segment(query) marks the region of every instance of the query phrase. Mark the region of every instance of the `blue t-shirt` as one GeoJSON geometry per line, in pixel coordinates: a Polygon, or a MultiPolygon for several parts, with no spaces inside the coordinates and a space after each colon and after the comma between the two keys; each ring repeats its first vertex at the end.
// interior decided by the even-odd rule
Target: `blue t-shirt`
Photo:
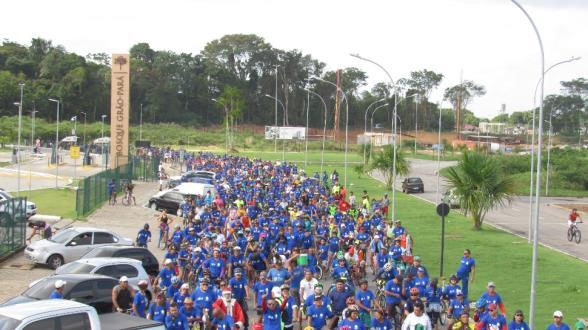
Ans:
{"type": "Polygon", "coordinates": [[[143,229],[141,230],[140,230],[137,237],[137,241],[139,245],[146,245],[149,238],[150,240],[151,236],[151,232],[148,230],[143,229]]]}
{"type": "Polygon", "coordinates": [[[149,306],[148,313],[152,316],[152,320],[164,323],[167,312],[168,306],[167,302],[163,302],[165,303],[161,306],[154,302],[149,306]]]}
{"type": "Polygon", "coordinates": [[[509,324],[508,326],[508,330],[530,330],[529,326],[524,322],[524,321],[520,323],[516,323],[513,319],[509,324]]]}
{"type": "MultiPolygon", "coordinates": [[[[401,292],[401,286],[398,285],[393,282],[393,280],[389,280],[386,284],[385,287],[385,291],[389,291],[395,294],[400,294],[401,292]]],[[[385,295],[386,304],[393,304],[401,302],[401,298],[389,295],[385,295]]]]}
{"type": "Polygon", "coordinates": [[[570,327],[565,323],[563,323],[558,327],[554,324],[553,323],[549,325],[546,330],[570,330],[570,327]]]}
{"type": "Polygon", "coordinates": [[[348,327],[353,330],[365,330],[365,326],[362,321],[358,318],[359,319],[352,320],[349,318],[347,318],[343,320],[338,323],[339,328],[346,327],[348,327]]]}
{"type": "Polygon", "coordinates": [[[246,294],[247,280],[243,277],[239,280],[236,278],[231,278],[229,281],[229,285],[234,298],[240,300],[240,299],[244,299],[246,294]]]}
{"type": "Polygon", "coordinates": [[[311,321],[311,326],[315,329],[322,329],[326,325],[327,319],[332,317],[333,313],[324,305],[319,308],[313,304],[307,309],[306,314],[310,317],[311,321]]]}
{"type": "Polygon", "coordinates": [[[497,293],[495,293],[492,295],[488,294],[488,292],[484,292],[481,296],[479,300],[482,301],[486,301],[486,306],[488,306],[490,304],[496,304],[497,306],[501,304],[502,302],[501,296],[497,293]]]}
{"type": "Polygon", "coordinates": [[[269,297],[270,292],[274,285],[270,282],[266,282],[265,284],[261,282],[258,282],[254,284],[253,289],[255,291],[256,295],[256,305],[261,307],[262,303],[262,295],[266,293],[266,297],[269,297]]]}
{"type": "Polygon", "coordinates": [[[160,280],[160,286],[165,287],[170,287],[171,285],[171,279],[175,274],[174,270],[166,267],[162,268],[159,274],[160,280]]]}
{"type": "Polygon", "coordinates": [[[218,278],[221,274],[223,271],[225,267],[225,263],[223,259],[219,258],[218,259],[212,258],[208,258],[203,264],[204,267],[209,269],[210,270],[210,274],[212,278],[218,278]]]}
{"type": "Polygon", "coordinates": [[[471,270],[475,265],[475,260],[472,258],[463,256],[461,259],[460,264],[456,273],[458,277],[469,277],[471,270]]]}
{"type": "Polygon", "coordinates": [[[372,303],[375,298],[375,295],[369,290],[364,291],[360,290],[358,290],[355,295],[355,301],[359,300],[362,304],[364,306],[368,308],[372,308],[372,303]]]}
{"type": "Polygon", "coordinates": [[[336,315],[340,315],[345,308],[347,307],[346,305],[346,301],[348,297],[352,295],[351,291],[348,291],[344,289],[343,291],[339,291],[335,289],[334,290],[330,292],[329,297],[332,302],[331,306],[332,310],[336,315]]]}
{"type": "Polygon", "coordinates": [[[494,329],[494,328],[498,329],[502,329],[502,328],[507,326],[507,322],[504,316],[500,314],[499,313],[496,317],[492,317],[489,313],[481,321],[480,325],[480,329],[487,330],[494,329]]]}
{"type": "Polygon", "coordinates": [[[449,307],[452,308],[452,316],[454,319],[458,319],[462,311],[468,306],[468,302],[466,298],[461,302],[456,299],[450,301],[450,303],[449,307]]]}
{"type": "Polygon", "coordinates": [[[199,288],[193,292],[191,297],[194,302],[195,307],[202,309],[206,308],[210,310],[212,310],[212,304],[216,301],[217,297],[213,290],[210,289],[205,292],[204,292],[199,288]]]}
{"type": "Polygon", "coordinates": [[[374,330],[394,330],[392,322],[388,319],[385,318],[381,321],[380,321],[376,318],[372,318],[371,325],[371,329],[374,330]]]}
{"type": "Polygon", "coordinates": [[[303,270],[301,266],[296,266],[292,271],[290,284],[290,288],[293,289],[299,289],[300,287],[300,282],[304,277],[304,275],[303,270]]]}
{"type": "Polygon", "coordinates": [[[216,327],[216,329],[221,330],[232,330],[234,326],[234,322],[233,318],[229,315],[224,315],[226,316],[222,319],[213,318],[211,321],[211,325],[216,327]]]}
{"type": "Polygon", "coordinates": [[[263,314],[263,329],[266,330],[280,330],[281,328],[281,310],[279,307],[275,307],[273,310],[269,308],[266,309],[263,314]]]}
{"type": "Polygon", "coordinates": [[[63,295],[56,290],[53,290],[49,297],[49,299],[63,299],[63,295]]]}
{"type": "Polygon", "coordinates": [[[279,269],[275,268],[271,268],[267,274],[268,278],[270,278],[274,285],[275,286],[280,286],[284,284],[285,280],[287,280],[290,276],[289,272],[284,268],[279,269]]]}
{"type": "Polygon", "coordinates": [[[165,320],[165,324],[166,330],[188,330],[189,328],[189,323],[186,317],[180,313],[179,313],[177,317],[173,317],[171,314],[166,316],[165,320]]]}
{"type": "Polygon", "coordinates": [[[132,315],[137,316],[143,318],[147,317],[146,316],[145,311],[147,307],[147,300],[144,294],[139,291],[135,294],[133,302],[133,306],[135,304],[138,315],[135,315],[133,311],[132,315]]]}

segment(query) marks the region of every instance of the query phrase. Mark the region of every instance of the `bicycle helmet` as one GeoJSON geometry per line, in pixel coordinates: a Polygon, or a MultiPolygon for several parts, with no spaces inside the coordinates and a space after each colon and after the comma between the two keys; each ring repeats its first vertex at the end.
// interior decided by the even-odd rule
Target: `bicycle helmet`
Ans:
{"type": "Polygon", "coordinates": [[[388,264],[387,262],[384,266],[384,271],[388,272],[392,270],[392,264],[388,262],[388,264]]]}
{"type": "Polygon", "coordinates": [[[148,230],[150,226],[148,225],[150,224],[146,223],[144,225],[144,229],[147,230],[148,230]]]}
{"type": "Polygon", "coordinates": [[[173,284],[177,284],[181,281],[180,280],[177,276],[173,276],[171,279],[171,283],[173,284]]]}

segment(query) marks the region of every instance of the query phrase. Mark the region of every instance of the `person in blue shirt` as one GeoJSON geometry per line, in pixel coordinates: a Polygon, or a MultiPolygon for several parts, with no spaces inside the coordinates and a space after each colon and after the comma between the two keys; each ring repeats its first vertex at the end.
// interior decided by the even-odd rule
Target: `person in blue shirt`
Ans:
{"type": "Polygon", "coordinates": [[[174,268],[173,270],[174,265],[171,259],[166,259],[164,262],[165,267],[161,269],[161,270],[156,281],[156,283],[158,279],[159,286],[163,288],[167,288],[171,286],[171,278],[176,275],[174,268]]]}
{"type": "Polygon", "coordinates": [[[481,300],[485,301],[487,305],[492,304],[496,304],[501,311],[504,316],[506,314],[506,310],[504,304],[500,295],[496,292],[495,287],[495,283],[493,282],[489,282],[487,286],[487,291],[482,294],[480,298],[480,300],[481,300]]]}
{"type": "Polygon", "coordinates": [[[137,316],[142,318],[146,318],[147,301],[146,292],[148,285],[146,280],[139,280],[138,285],[139,290],[135,293],[132,306],[132,314],[130,315],[137,316]]]}
{"type": "Polygon", "coordinates": [[[266,273],[262,271],[259,276],[259,280],[253,287],[254,292],[255,296],[256,307],[259,315],[261,315],[262,307],[262,297],[269,296],[270,292],[273,287],[273,284],[267,280],[266,273]]]}
{"type": "Polygon", "coordinates": [[[461,287],[457,284],[459,280],[456,275],[451,275],[450,278],[450,283],[444,288],[443,293],[444,299],[446,299],[450,300],[455,299],[456,294],[457,290],[461,290],[461,287]]]}
{"type": "Polygon", "coordinates": [[[181,309],[183,306],[185,299],[190,298],[191,296],[190,291],[189,293],[190,288],[188,283],[185,283],[181,285],[179,292],[175,293],[172,300],[181,309]]]}
{"type": "Polygon", "coordinates": [[[49,299],[63,299],[63,290],[66,284],[66,281],[61,280],[57,280],[54,285],[55,289],[52,292],[49,297],[49,299]]]}
{"type": "Polygon", "coordinates": [[[283,266],[282,261],[279,257],[275,262],[275,267],[269,270],[267,274],[268,279],[272,282],[274,286],[281,286],[285,283],[290,281],[290,274],[283,266]]]}
{"type": "Polygon", "coordinates": [[[282,311],[276,300],[272,298],[268,298],[268,294],[263,294],[262,299],[262,306],[263,326],[263,330],[281,330],[282,315],[282,311]]]}
{"type": "Polygon", "coordinates": [[[429,279],[425,276],[424,269],[425,268],[419,267],[417,273],[417,277],[413,279],[413,287],[415,287],[419,289],[420,296],[423,297],[425,296],[427,288],[429,285],[429,279]]]}
{"type": "Polygon", "coordinates": [[[488,314],[482,319],[478,325],[478,330],[494,330],[492,329],[507,330],[507,322],[504,315],[498,313],[498,308],[496,304],[489,304],[488,307],[489,314],[488,314]]]}
{"type": "Polygon", "coordinates": [[[438,279],[434,277],[431,281],[429,286],[425,288],[425,293],[424,297],[426,298],[428,312],[427,313],[430,319],[432,324],[436,324],[440,317],[442,293],[442,289],[438,287],[438,279]]]}
{"type": "Polygon", "coordinates": [[[350,274],[347,268],[345,263],[345,259],[338,259],[336,264],[333,268],[332,273],[331,271],[332,277],[332,278],[336,279],[343,278],[350,278],[350,274]]]}
{"type": "Polygon", "coordinates": [[[337,279],[335,289],[330,292],[328,296],[331,301],[331,308],[333,313],[337,318],[341,318],[343,310],[347,308],[346,303],[348,297],[353,296],[351,290],[346,290],[345,285],[345,281],[341,279],[337,279]]]}
{"type": "Polygon", "coordinates": [[[210,320],[210,324],[208,328],[214,328],[218,330],[233,330],[235,326],[234,320],[231,316],[224,313],[222,309],[217,307],[213,310],[212,315],[212,319],[210,320]]]}
{"type": "Polygon", "coordinates": [[[397,238],[403,235],[406,231],[404,227],[402,225],[400,220],[397,220],[393,229],[393,233],[396,238],[397,238]]]}
{"type": "Polygon", "coordinates": [[[180,313],[184,315],[188,320],[190,328],[191,329],[196,321],[200,318],[202,317],[202,316],[198,310],[194,307],[194,303],[190,297],[188,297],[183,301],[183,305],[180,309],[180,313]]]}
{"type": "Polygon", "coordinates": [[[356,303],[359,308],[359,314],[360,320],[364,323],[365,327],[369,328],[371,320],[370,314],[375,302],[375,296],[372,291],[368,290],[368,281],[364,279],[360,281],[360,290],[356,291],[355,298],[356,303]]]}
{"type": "Polygon", "coordinates": [[[553,315],[554,322],[549,325],[546,330],[570,330],[570,328],[567,324],[563,322],[563,313],[560,311],[555,311],[553,315]]]}
{"type": "Polygon", "coordinates": [[[278,300],[282,309],[285,315],[283,313],[282,320],[284,324],[284,329],[293,329],[293,324],[296,320],[295,321],[295,317],[298,313],[297,312],[299,308],[297,303],[294,297],[290,296],[290,287],[286,284],[281,286],[281,296],[278,300]]]}
{"type": "Polygon", "coordinates": [[[402,290],[401,286],[402,282],[402,278],[399,274],[386,283],[384,290],[386,306],[386,314],[392,317],[392,319],[396,319],[397,309],[395,308],[396,306],[400,307],[402,300],[402,296],[401,294],[402,290]]]}
{"type": "Polygon", "coordinates": [[[213,256],[205,261],[202,265],[204,269],[210,269],[211,279],[215,280],[224,276],[225,270],[225,262],[220,256],[220,251],[217,247],[213,251],[213,256]]]}
{"type": "Polygon", "coordinates": [[[168,308],[169,307],[167,303],[163,294],[159,292],[156,297],[154,302],[151,303],[148,309],[147,314],[147,319],[156,321],[164,323],[168,308]]]}
{"type": "Polygon", "coordinates": [[[172,303],[169,308],[169,311],[165,319],[165,326],[166,330],[189,330],[189,323],[187,319],[184,315],[179,312],[179,308],[176,304],[172,303]]]}
{"type": "Polygon", "coordinates": [[[348,311],[350,315],[346,318],[342,320],[340,320],[338,325],[339,329],[341,329],[345,327],[348,329],[355,330],[364,330],[367,328],[359,317],[360,314],[358,309],[357,306],[351,306],[348,311]]]}
{"type": "Polygon", "coordinates": [[[138,247],[142,247],[147,248],[147,243],[151,241],[151,233],[149,229],[149,224],[145,223],[143,228],[139,231],[136,239],[137,245],[138,247]]]}
{"type": "Polygon", "coordinates": [[[209,287],[209,280],[205,278],[201,280],[199,288],[195,289],[191,296],[191,300],[192,299],[198,312],[203,315],[205,308],[209,314],[212,310],[212,304],[216,301],[217,297],[213,289],[209,287]]]}
{"type": "Polygon", "coordinates": [[[320,330],[324,328],[327,324],[327,320],[332,318],[333,314],[328,307],[323,305],[322,300],[320,296],[315,296],[314,300],[314,304],[307,308],[306,313],[308,325],[314,329],[312,330],[320,330]]]}
{"type": "Polygon", "coordinates": [[[374,317],[372,318],[371,325],[371,329],[374,330],[393,330],[394,328],[391,319],[383,317],[385,316],[383,311],[379,309],[377,309],[374,313],[374,317]]]}
{"type": "Polygon", "coordinates": [[[469,249],[465,249],[462,257],[460,261],[460,264],[456,273],[457,277],[462,283],[462,291],[465,297],[468,298],[468,285],[470,281],[473,283],[475,279],[475,259],[471,256],[471,252],[469,249]]]}
{"type": "Polygon", "coordinates": [[[450,301],[450,303],[448,309],[448,315],[449,315],[454,319],[458,319],[461,313],[464,309],[468,308],[469,305],[467,299],[465,299],[463,294],[459,289],[456,293],[456,298],[450,301]]]}
{"type": "Polygon", "coordinates": [[[524,319],[524,315],[522,311],[521,310],[517,310],[514,315],[512,320],[509,324],[508,326],[508,330],[530,330],[529,326],[525,323],[524,319]]]}

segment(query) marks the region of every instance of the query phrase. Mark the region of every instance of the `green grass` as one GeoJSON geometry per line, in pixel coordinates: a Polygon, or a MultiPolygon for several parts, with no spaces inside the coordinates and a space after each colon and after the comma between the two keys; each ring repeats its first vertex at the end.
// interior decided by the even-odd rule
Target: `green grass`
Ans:
{"type": "Polygon", "coordinates": [[[0,162],[0,167],[5,167],[11,165],[11,162],[0,162]]]}
{"type": "MultiPolygon", "coordinates": [[[[470,248],[477,263],[476,281],[470,286],[470,297],[477,299],[486,288],[487,281],[497,282],[497,290],[504,299],[509,319],[516,309],[520,309],[528,313],[530,290],[530,277],[532,246],[526,240],[486,225],[479,232],[473,229],[472,221],[453,210],[446,219],[446,231],[444,269],[444,277],[455,272],[464,249],[470,248]]],[[[562,310],[566,316],[566,321],[572,323],[573,318],[586,316],[585,303],[588,299],[588,291],[585,281],[585,276],[588,272],[588,264],[580,260],[540,246],[538,257],[538,262],[536,320],[537,328],[545,328],[551,321],[551,316],[554,310],[562,310]]],[[[397,192],[397,218],[401,220],[414,237],[416,254],[422,257],[432,276],[439,276],[441,219],[436,215],[434,206],[415,197],[397,192]]],[[[388,192],[383,184],[365,175],[359,176],[349,167],[348,172],[349,190],[360,196],[361,190],[367,190],[372,198],[379,199],[384,193],[388,192]]],[[[325,168],[329,174],[336,168],[343,180],[343,166],[339,164],[328,164],[325,168]]],[[[306,167],[308,174],[318,170],[316,165],[306,167]]],[[[298,154],[299,159],[304,159],[304,154],[298,154]]],[[[334,154],[331,159],[340,158],[334,154]]],[[[265,154],[256,154],[262,158],[265,154]]]]}
{"type": "MultiPolygon", "coordinates": [[[[412,152],[406,152],[406,156],[407,158],[411,158],[427,160],[437,160],[437,155],[435,154],[425,154],[417,152],[417,155],[412,152]]],[[[442,153],[440,159],[443,161],[458,161],[462,156],[458,154],[448,153],[442,153]]]]}
{"type": "MultiPolygon", "coordinates": [[[[29,199],[36,203],[38,214],[61,216],[62,218],[75,219],[76,215],[75,205],[76,199],[76,195],[75,191],[68,189],[52,189],[33,190],[29,199]]],[[[28,198],[28,193],[22,194],[28,198]]]]}

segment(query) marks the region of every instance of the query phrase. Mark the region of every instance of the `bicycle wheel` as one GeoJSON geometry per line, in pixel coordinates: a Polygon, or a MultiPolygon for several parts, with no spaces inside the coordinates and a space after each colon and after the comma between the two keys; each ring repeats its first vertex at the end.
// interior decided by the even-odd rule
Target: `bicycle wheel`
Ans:
{"type": "Polygon", "coordinates": [[[575,232],[575,241],[578,245],[581,241],[581,231],[578,229],[576,229],[575,232]]]}
{"type": "Polygon", "coordinates": [[[129,206],[130,204],[130,198],[128,196],[124,196],[122,199],[122,201],[121,201],[124,206],[129,206]]]}
{"type": "Polygon", "coordinates": [[[567,237],[568,241],[570,241],[571,242],[574,238],[574,231],[573,227],[570,227],[567,232],[567,237]]]}
{"type": "Polygon", "coordinates": [[[381,309],[386,310],[386,305],[385,296],[383,291],[379,291],[377,295],[378,302],[380,306],[381,309]]]}
{"type": "Polygon", "coordinates": [[[317,271],[315,275],[315,276],[317,280],[321,280],[323,276],[323,271],[322,266],[318,265],[320,266],[317,266],[317,271]]]}
{"type": "Polygon", "coordinates": [[[448,316],[447,314],[448,306],[446,301],[442,299],[441,304],[441,311],[439,317],[439,323],[443,326],[445,326],[447,323],[448,316]]]}

